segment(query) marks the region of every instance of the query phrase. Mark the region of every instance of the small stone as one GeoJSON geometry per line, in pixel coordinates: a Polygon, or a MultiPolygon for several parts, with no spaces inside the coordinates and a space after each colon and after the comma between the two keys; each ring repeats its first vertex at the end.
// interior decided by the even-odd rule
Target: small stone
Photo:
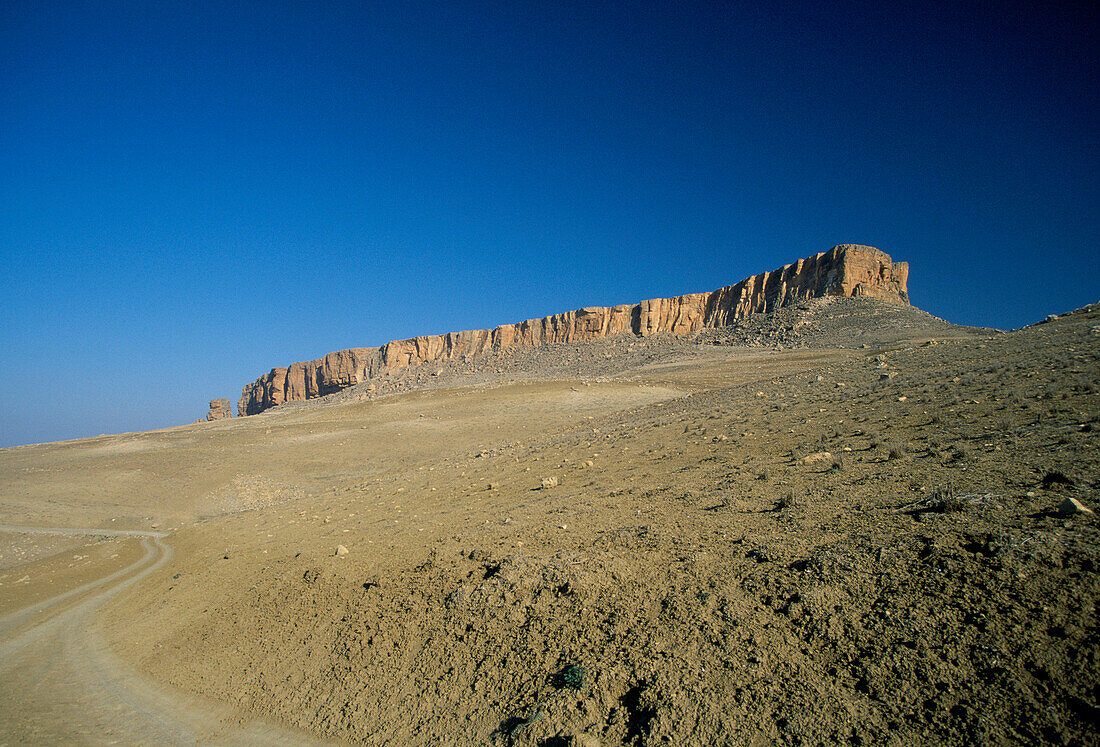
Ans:
{"type": "Polygon", "coordinates": [[[1075,498],[1071,497],[1067,497],[1060,505],[1058,509],[1059,516],[1071,516],[1077,514],[1094,514],[1093,510],[1085,506],[1075,498]]]}
{"type": "Polygon", "coordinates": [[[500,485],[498,482],[489,482],[487,486],[487,490],[491,491],[499,489],[500,485]]]}
{"type": "Polygon", "coordinates": [[[555,476],[551,477],[542,478],[541,485],[543,489],[547,489],[552,488],[558,486],[559,482],[558,477],[555,476]]]}
{"type": "Polygon", "coordinates": [[[727,435],[720,434],[715,436],[712,440],[714,443],[726,441],[730,440],[727,435]]]}
{"type": "Polygon", "coordinates": [[[804,464],[812,464],[831,460],[833,456],[831,452],[821,451],[803,457],[800,461],[804,464]]]}
{"type": "Polygon", "coordinates": [[[593,467],[594,463],[592,460],[585,460],[583,464],[584,464],[585,467],[589,468],[593,467]]]}
{"type": "Polygon", "coordinates": [[[341,556],[346,555],[350,552],[348,550],[343,544],[337,546],[334,554],[337,556],[341,556]]]}

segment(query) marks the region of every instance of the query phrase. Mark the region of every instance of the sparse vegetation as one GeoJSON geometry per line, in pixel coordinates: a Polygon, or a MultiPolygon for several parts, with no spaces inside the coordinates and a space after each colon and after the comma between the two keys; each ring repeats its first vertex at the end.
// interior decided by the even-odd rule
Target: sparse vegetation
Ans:
{"type": "Polygon", "coordinates": [[[570,664],[561,671],[556,679],[558,687],[576,690],[580,690],[584,684],[586,671],[583,665],[579,664],[570,664]]]}
{"type": "Polygon", "coordinates": [[[796,501],[795,496],[793,491],[789,490],[781,497],[776,506],[776,511],[780,511],[789,510],[795,507],[796,501]]]}
{"type": "Polygon", "coordinates": [[[938,513],[949,513],[965,511],[967,507],[967,503],[955,494],[954,490],[950,488],[943,488],[934,491],[929,502],[930,509],[938,513]]]}
{"type": "Polygon", "coordinates": [[[973,456],[971,449],[967,444],[959,442],[952,447],[947,461],[952,464],[956,464],[966,462],[971,460],[973,456]]]}

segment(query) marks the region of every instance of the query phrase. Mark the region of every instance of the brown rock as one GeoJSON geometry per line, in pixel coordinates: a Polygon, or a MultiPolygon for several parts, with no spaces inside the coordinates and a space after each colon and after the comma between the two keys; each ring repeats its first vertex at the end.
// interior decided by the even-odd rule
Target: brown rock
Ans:
{"type": "Polygon", "coordinates": [[[1094,514],[1093,510],[1087,507],[1075,498],[1071,497],[1067,497],[1060,505],[1058,509],[1059,516],[1072,516],[1078,514],[1094,514]]]}
{"type": "Polygon", "coordinates": [[[209,410],[206,416],[206,421],[212,421],[232,417],[232,412],[229,398],[220,398],[209,401],[209,410]]]}

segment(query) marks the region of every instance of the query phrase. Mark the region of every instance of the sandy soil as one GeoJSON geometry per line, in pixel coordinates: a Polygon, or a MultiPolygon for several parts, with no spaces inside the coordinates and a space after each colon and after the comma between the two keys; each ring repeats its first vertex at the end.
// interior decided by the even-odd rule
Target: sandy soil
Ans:
{"type": "MultiPolygon", "coordinates": [[[[241,716],[226,706],[165,688],[119,660],[103,640],[97,614],[105,603],[165,564],[173,555],[159,532],[116,531],[110,539],[123,541],[113,560],[140,543],[140,550],[109,575],[101,576],[0,617],[0,683],[5,694],[0,712],[0,731],[5,743],[32,744],[189,744],[208,743],[307,744],[318,742],[312,736],[258,719],[241,716]]],[[[0,531],[32,536],[41,535],[88,536],[87,530],[59,528],[41,529],[3,526],[0,531]]],[[[105,549],[95,544],[88,546],[90,556],[105,549]]],[[[49,580],[79,582],[72,577],[49,580]]],[[[117,565],[107,561],[100,570],[117,565]]]]}
{"type": "MultiPolygon", "coordinates": [[[[0,451],[0,519],[7,523],[168,529],[175,557],[119,593],[99,619],[115,656],[161,684],[223,703],[240,722],[256,716],[328,739],[371,744],[648,744],[1095,743],[1100,661],[1095,604],[1100,547],[1095,514],[1058,512],[1068,497],[1094,510],[1100,478],[1100,311],[1089,309],[1012,333],[960,329],[923,315],[864,302],[810,305],[690,340],[620,340],[495,360],[470,371],[410,372],[385,391],[356,391],[224,423],[0,451]]],[[[68,545],[36,565],[68,563],[85,552],[68,545]]]]}

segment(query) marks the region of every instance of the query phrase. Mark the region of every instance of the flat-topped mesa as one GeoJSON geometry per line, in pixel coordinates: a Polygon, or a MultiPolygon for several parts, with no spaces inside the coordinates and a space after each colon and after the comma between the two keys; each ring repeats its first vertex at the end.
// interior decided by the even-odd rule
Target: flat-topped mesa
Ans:
{"type": "Polygon", "coordinates": [[[330,394],[368,380],[387,371],[514,347],[590,341],[629,331],[641,337],[660,333],[691,334],[704,328],[728,326],[735,320],[807,299],[826,296],[863,296],[908,306],[907,262],[893,262],[890,256],[873,247],[845,244],[770,272],[759,274],[715,291],[642,301],[638,304],[586,308],[484,330],[463,331],[392,341],[378,348],[354,348],[330,353],[319,359],[276,368],[244,387],[238,406],[239,415],[252,415],[288,401],[303,400],[330,394]]]}

